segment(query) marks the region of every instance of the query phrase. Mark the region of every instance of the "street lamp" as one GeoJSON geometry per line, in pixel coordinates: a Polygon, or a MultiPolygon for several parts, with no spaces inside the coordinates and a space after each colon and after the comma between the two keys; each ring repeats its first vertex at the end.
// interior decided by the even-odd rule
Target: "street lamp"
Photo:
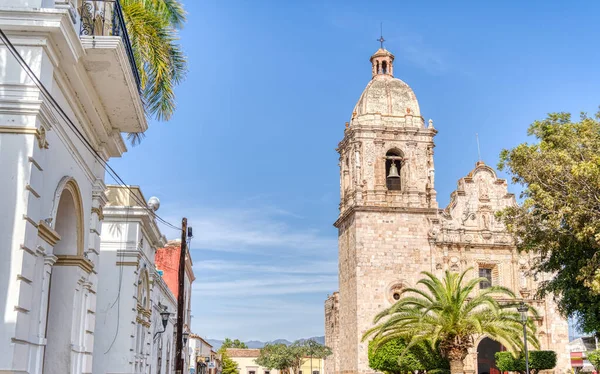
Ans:
{"type": "Polygon", "coordinates": [[[529,362],[528,358],[527,335],[527,328],[526,328],[528,317],[527,312],[528,314],[528,306],[522,301],[518,307],[517,308],[518,311],[521,315],[521,322],[523,326],[524,340],[525,358],[526,370],[525,374],[529,374],[529,362]]]}
{"type": "Polygon", "coordinates": [[[189,332],[185,332],[182,334],[183,342],[184,347],[187,343],[188,338],[189,334],[189,332]]]}
{"type": "Polygon", "coordinates": [[[167,311],[166,305],[161,313],[160,311],[160,314],[163,327],[163,330],[161,331],[157,331],[154,336],[153,339],[154,340],[158,334],[164,333],[166,331],[166,327],[168,323],[169,317],[171,313],[167,311]]]}

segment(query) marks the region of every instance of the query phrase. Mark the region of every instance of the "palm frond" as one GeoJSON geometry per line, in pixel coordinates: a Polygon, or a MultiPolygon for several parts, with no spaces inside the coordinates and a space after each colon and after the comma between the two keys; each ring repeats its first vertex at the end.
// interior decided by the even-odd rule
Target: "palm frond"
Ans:
{"type": "MultiPolygon", "coordinates": [[[[374,320],[374,326],[363,335],[363,340],[372,337],[380,345],[397,338],[405,339],[408,347],[412,347],[426,340],[438,344],[447,352],[453,349],[458,349],[466,355],[468,350],[474,343],[474,336],[487,336],[511,350],[522,349],[522,325],[519,314],[515,309],[517,303],[514,292],[505,287],[495,286],[479,290],[479,283],[488,279],[479,277],[466,280],[468,270],[459,274],[447,271],[441,279],[428,272],[423,272],[423,278],[417,282],[417,287],[404,289],[402,298],[392,306],[379,313],[374,320]],[[500,299],[504,300],[501,304],[500,299]]],[[[535,333],[535,325],[531,319],[526,326],[530,343],[535,347],[539,346],[535,333]]],[[[532,308],[532,314],[536,315],[537,311],[532,308]]]]}

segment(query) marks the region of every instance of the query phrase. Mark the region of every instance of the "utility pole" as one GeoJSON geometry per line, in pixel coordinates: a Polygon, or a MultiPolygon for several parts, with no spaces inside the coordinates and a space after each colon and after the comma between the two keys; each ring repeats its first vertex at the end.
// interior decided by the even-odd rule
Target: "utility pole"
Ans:
{"type": "Polygon", "coordinates": [[[186,253],[187,249],[187,218],[183,217],[182,222],[181,243],[179,264],[178,273],[178,289],[177,312],[176,347],[176,374],[184,374],[184,365],[185,359],[183,355],[183,335],[184,315],[185,301],[184,296],[185,292],[184,287],[186,253]]]}

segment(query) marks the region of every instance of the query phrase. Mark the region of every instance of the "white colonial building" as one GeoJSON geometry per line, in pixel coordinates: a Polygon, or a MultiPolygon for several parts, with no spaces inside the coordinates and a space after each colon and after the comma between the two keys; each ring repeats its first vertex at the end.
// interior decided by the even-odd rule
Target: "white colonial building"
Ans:
{"type": "Polygon", "coordinates": [[[67,0],[0,0],[0,27],[17,51],[50,94],[45,96],[4,44],[0,45],[0,171],[2,178],[0,201],[0,319],[0,373],[91,373],[96,321],[96,300],[102,209],[106,202],[103,161],[122,155],[126,151],[121,132],[145,132],[147,124],[139,92],[139,79],[118,3],[110,1],[67,0]],[[80,134],[86,139],[87,145],[79,139],[80,134]],[[63,108],[62,115],[54,102],[63,108]]]}
{"type": "MultiPolygon", "coordinates": [[[[146,200],[139,187],[108,186],[107,192],[108,202],[105,207],[100,249],[100,263],[98,267],[99,280],[97,290],[95,342],[93,374],[120,373],[167,373],[173,366],[173,334],[176,317],[176,299],[155,267],[155,252],[166,244],[166,239],[161,233],[152,212],[139,203],[146,200]],[[169,313],[166,326],[163,325],[161,313],[169,313]]],[[[158,199],[150,198],[148,206],[158,209],[158,199]]]]}

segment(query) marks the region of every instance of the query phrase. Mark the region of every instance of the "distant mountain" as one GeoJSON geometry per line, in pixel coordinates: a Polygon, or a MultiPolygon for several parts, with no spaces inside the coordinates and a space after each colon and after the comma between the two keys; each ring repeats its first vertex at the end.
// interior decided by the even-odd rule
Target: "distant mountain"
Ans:
{"type": "MultiPolygon", "coordinates": [[[[289,345],[293,343],[285,339],[276,339],[276,340],[265,342],[253,340],[245,342],[248,348],[257,349],[263,348],[266,343],[274,344],[284,344],[289,345]]],[[[221,346],[224,340],[212,339],[207,339],[207,342],[212,345],[214,350],[218,350],[221,346]]],[[[323,335],[318,337],[313,337],[305,339],[300,339],[297,341],[303,342],[309,340],[314,340],[320,344],[324,344],[325,338],[323,335]]]]}

